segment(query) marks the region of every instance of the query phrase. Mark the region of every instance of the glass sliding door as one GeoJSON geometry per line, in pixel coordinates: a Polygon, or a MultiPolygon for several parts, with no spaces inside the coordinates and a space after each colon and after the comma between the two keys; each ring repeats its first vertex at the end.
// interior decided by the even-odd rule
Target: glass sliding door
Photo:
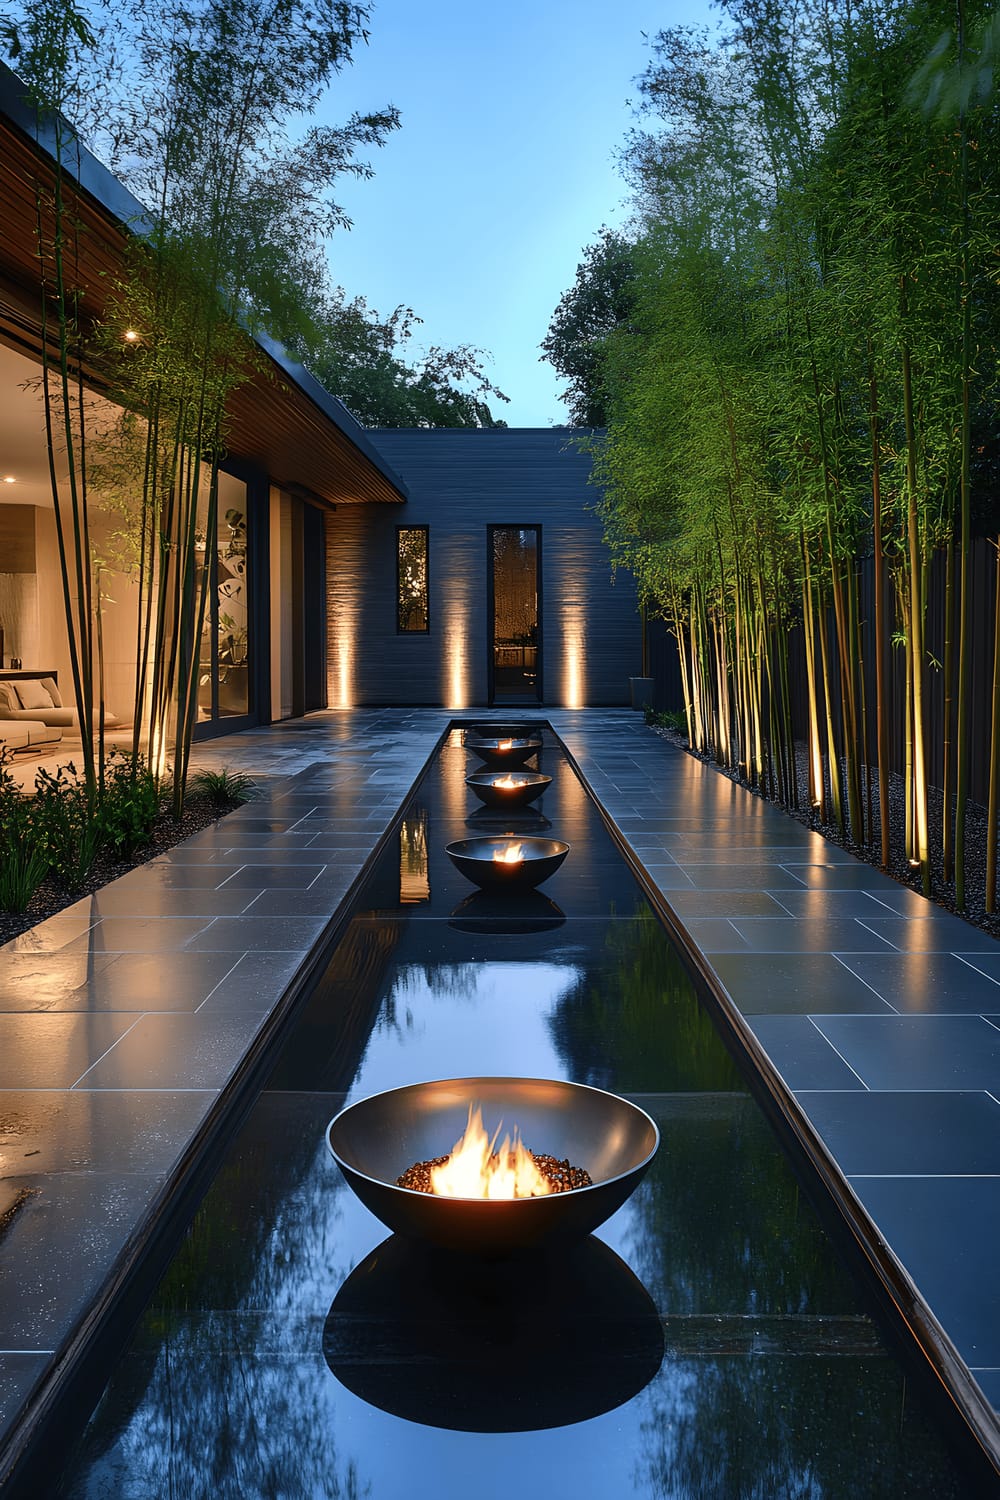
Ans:
{"type": "Polygon", "coordinates": [[[540,701],[542,693],[540,611],[540,568],[541,528],[537,526],[490,526],[489,531],[489,581],[490,701],[496,703],[532,703],[540,701]]]}
{"type": "Polygon", "coordinates": [[[209,591],[199,657],[199,722],[245,717],[250,713],[249,654],[248,496],[246,484],[232,476],[220,473],[216,534],[206,551],[206,564],[209,569],[209,591]]]}

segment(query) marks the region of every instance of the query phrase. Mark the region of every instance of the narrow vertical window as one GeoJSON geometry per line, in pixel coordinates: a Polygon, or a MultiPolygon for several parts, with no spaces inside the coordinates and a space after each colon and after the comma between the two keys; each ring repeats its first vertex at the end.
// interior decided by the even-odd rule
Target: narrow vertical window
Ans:
{"type": "Polygon", "coordinates": [[[397,527],[397,630],[401,633],[427,632],[429,628],[428,557],[428,527],[397,527]]]}

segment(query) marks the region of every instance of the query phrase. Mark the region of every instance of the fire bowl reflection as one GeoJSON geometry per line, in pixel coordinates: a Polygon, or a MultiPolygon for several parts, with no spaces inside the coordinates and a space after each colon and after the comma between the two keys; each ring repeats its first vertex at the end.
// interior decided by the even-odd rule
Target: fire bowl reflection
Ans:
{"type": "Polygon", "coordinates": [[[507,769],[521,766],[542,749],[542,739],[538,736],[495,738],[468,741],[468,746],[478,757],[488,765],[497,769],[507,769]]]}
{"type": "Polygon", "coordinates": [[[521,808],[533,802],[541,796],[552,781],[551,777],[540,773],[521,770],[512,772],[495,771],[475,773],[466,777],[466,784],[487,807],[504,810],[521,808]],[[508,779],[516,784],[512,786],[504,786],[499,784],[508,779]]]}
{"type": "Polygon", "coordinates": [[[553,1254],[532,1255],[528,1276],[522,1259],[493,1263],[484,1275],[482,1264],[394,1236],[380,1243],[351,1273],[334,1299],[323,1331],[323,1352],[331,1372],[348,1390],[382,1411],[431,1427],[470,1432],[538,1431],[588,1420],[620,1406],[640,1392],[659,1371],[664,1351],[663,1327],[654,1302],[630,1268],[602,1241],[590,1236],[553,1254]]]}
{"type": "Polygon", "coordinates": [[[503,1255],[587,1235],[615,1212],[635,1190],[656,1152],[660,1133],[651,1118],[627,1100],[601,1090],[558,1080],[499,1077],[472,1077],[419,1083],[377,1094],[347,1107],[330,1123],[327,1134],[329,1149],[347,1181],[362,1203],[393,1232],[445,1248],[483,1255],[503,1255]],[[593,1181],[591,1186],[545,1196],[509,1200],[442,1197],[396,1186],[396,1179],[413,1164],[449,1153],[467,1126],[469,1104],[481,1104],[487,1129],[518,1127],[527,1147],[587,1169],[593,1181]]]}
{"type": "Polygon", "coordinates": [[[464,898],[452,912],[449,919],[449,926],[459,931],[488,934],[526,934],[558,928],[566,922],[566,915],[557,904],[537,890],[530,889],[517,893],[506,892],[500,895],[479,891],[464,898]]]}
{"type": "Polygon", "coordinates": [[[446,845],[446,851],[459,872],[482,889],[494,892],[523,890],[535,887],[552,876],[562,863],[571,847],[562,841],[534,836],[501,835],[459,840],[446,845]],[[496,857],[519,852],[519,858],[508,860],[496,857]]]}

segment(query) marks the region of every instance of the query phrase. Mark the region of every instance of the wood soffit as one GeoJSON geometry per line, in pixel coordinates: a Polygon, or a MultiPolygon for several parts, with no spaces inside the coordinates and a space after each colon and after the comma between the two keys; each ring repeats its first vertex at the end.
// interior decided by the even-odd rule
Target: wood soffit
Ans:
{"type": "MultiPolygon", "coordinates": [[[[233,394],[230,404],[229,447],[232,456],[262,467],[276,484],[298,484],[333,504],[404,502],[405,496],[316,402],[295,384],[265,350],[263,368],[233,394]]],[[[51,197],[55,168],[12,123],[0,116],[0,339],[38,358],[42,347],[37,239],[38,185],[44,202],[51,197]]],[[[85,192],[77,190],[70,198],[79,229],[74,268],[84,318],[97,320],[103,311],[105,286],[120,272],[128,232],[85,192]]]]}

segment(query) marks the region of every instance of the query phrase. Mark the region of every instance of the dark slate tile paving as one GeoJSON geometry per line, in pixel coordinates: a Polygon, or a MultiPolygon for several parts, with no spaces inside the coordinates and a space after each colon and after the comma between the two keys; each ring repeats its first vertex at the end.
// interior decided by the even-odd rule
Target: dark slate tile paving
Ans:
{"type": "Polygon", "coordinates": [[[1000,1031],[980,1016],[821,1016],[814,1023],[871,1089],[985,1090],[1000,1091],[1000,1031]]]}
{"type": "Polygon", "coordinates": [[[996,1248],[1000,1240],[1000,1177],[851,1178],[851,1185],[970,1366],[1000,1366],[1000,1284],[996,1272],[996,1248]]]}
{"type": "Polygon", "coordinates": [[[214,1098],[214,1092],[179,1092],[145,1090],[95,1091],[79,1089],[0,1091],[0,1147],[6,1172],[14,1177],[52,1172],[107,1171],[161,1175],[172,1167],[203,1119],[214,1098]]]}
{"type": "Polygon", "coordinates": [[[865,890],[823,890],[816,887],[792,892],[780,893],[776,898],[781,904],[787,914],[801,920],[815,921],[830,918],[845,918],[862,920],[868,927],[871,919],[885,919],[891,916],[890,910],[881,902],[876,894],[865,890]]]}
{"type": "Polygon", "coordinates": [[[1000,1410],[1000,1367],[990,1367],[986,1368],[974,1368],[973,1372],[979,1385],[987,1399],[995,1409],[1000,1410]]]}
{"type": "Polygon", "coordinates": [[[890,917],[865,918],[865,926],[900,950],[924,953],[942,953],[959,951],[997,953],[997,940],[989,934],[979,931],[957,917],[942,912],[933,916],[920,918],[890,917]]]}
{"type": "Polygon", "coordinates": [[[116,889],[114,884],[90,898],[90,909],[95,920],[118,916],[140,916],[160,918],[195,916],[209,918],[220,915],[240,915],[250,903],[257,891],[236,884],[215,888],[200,885],[194,889],[147,887],[137,884],[125,890],[116,889]]]}
{"type": "MultiPolygon", "coordinates": [[[[295,952],[265,953],[248,952],[242,955],[201,1003],[200,1009],[206,1014],[228,1012],[264,1015],[269,1014],[291,982],[303,962],[304,955],[295,952]]],[[[202,955],[206,958],[216,955],[202,955]]]]}
{"type": "Polygon", "coordinates": [[[77,903],[82,909],[82,914],[77,913],[76,907],[69,909],[69,913],[54,916],[4,945],[4,957],[13,954],[37,954],[54,953],[70,949],[80,939],[86,937],[92,924],[91,918],[86,913],[85,903],[77,903]]]}
{"type": "Polygon", "coordinates": [[[916,1176],[1000,1174],[1000,1103],[984,1092],[812,1092],[800,1091],[796,1095],[844,1173],[850,1176],[916,1176]]]}
{"type": "Polygon", "coordinates": [[[764,889],[775,892],[785,889],[798,890],[802,889],[802,882],[781,863],[772,864],[748,863],[739,865],[721,862],[701,863],[686,859],[682,867],[692,884],[699,889],[714,890],[757,890],[764,889]]]}
{"type": "Polygon", "coordinates": [[[113,956],[108,964],[78,988],[59,1008],[63,1010],[90,1011],[170,1011],[193,1012],[229,973],[237,960],[232,953],[192,953],[172,953],[168,964],[161,954],[129,953],[113,956]]]}
{"type": "Polygon", "coordinates": [[[155,1176],[83,1171],[20,1176],[15,1180],[28,1191],[27,1200],[14,1216],[4,1236],[4,1253],[0,1260],[0,1349],[31,1351],[57,1348],[108,1276],[121,1249],[144,1214],[158,1185],[155,1176]]]}
{"type": "Polygon", "coordinates": [[[115,961],[113,955],[77,953],[36,953],[4,954],[0,967],[0,1011],[39,1011],[63,1008],[81,983],[86,983],[115,961]]]}
{"type": "Polygon", "coordinates": [[[953,954],[935,954],[919,950],[890,955],[843,955],[843,964],[868,984],[898,1012],[912,1014],[980,1014],[1000,1010],[1000,985],[973,966],[975,959],[966,962],[953,954]]]}
{"type": "Polygon", "coordinates": [[[891,1008],[868,986],[830,953],[784,955],[748,953],[744,954],[711,954],[710,961],[739,1010],[747,1016],[792,1014],[857,1013],[888,1014],[891,1008]]]}
{"type": "Polygon", "coordinates": [[[45,1012],[36,1014],[0,1014],[0,1089],[45,1089],[69,1087],[121,1037],[138,1020],[134,1013],[96,1014],[60,1014],[45,1012]]]}
{"type": "Polygon", "coordinates": [[[1000,984],[1000,953],[969,953],[963,950],[956,950],[955,956],[961,958],[968,963],[970,967],[984,974],[991,979],[1000,984]]]}
{"type": "Polygon", "coordinates": [[[825,850],[821,861],[801,863],[787,861],[787,868],[797,876],[803,885],[828,890],[869,890],[877,892],[900,892],[903,888],[889,876],[874,868],[856,861],[844,852],[832,847],[825,850]]]}
{"type": "Polygon", "coordinates": [[[50,1359],[47,1353],[0,1351],[0,1430],[6,1428],[16,1415],[38,1381],[49,1367],[50,1359]]]}
{"type": "Polygon", "coordinates": [[[226,880],[222,890],[249,889],[255,894],[264,890],[285,889],[307,890],[327,869],[326,863],[301,864],[297,862],[293,864],[256,862],[246,864],[226,880]]]}
{"type": "Polygon", "coordinates": [[[811,952],[868,952],[888,949],[889,944],[856,919],[832,917],[798,920],[794,918],[738,918],[733,921],[737,931],[751,949],[760,952],[806,953],[811,952]]]}
{"type": "Polygon", "coordinates": [[[258,1015],[201,1012],[195,1015],[173,1013],[147,1014],[79,1080],[80,1087],[88,1089],[173,1089],[220,1090],[260,1029],[258,1015]]]}
{"type": "Polygon", "coordinates": [[[333,892],[313,888],[303,891],[292,888],[270,890],[258,893],[243,914],[250,917],[332,917],[349,884],[348,880],[341,880],[335,887],[333,892]]]}
{"type": "Polygon", "coordinates": [[[805,1015],[752,1015],[747,1018],[749,1025],[791,1090],[864,1089],[863,1083],[829,1042],[805,1015]]]}
{"type": "Polygon", "coordinates": [[[669,898],[669,906],[683,919],[713,917],[761,916],[781,916],[785,909],[781,898],[760,890],[744,891],[697,891],[693,889],[673,891],[669,898]]]}
{"type": "Polygon", "coordinates": [[[219,861],[191,862],[184,860],[169,864],[153,861],[142,867],[141,874],[145,886],[151,890],[169,891],[175,890],[215,889],[244,866],[241,858],[225,863],[219,861]]]}
{"type": "Polygon", "coordinates": [[[685,929],[698,947],[707,954],[724,953],[743,953],[749,951],[749,945],[732,923],[724,918],[685,918],[684,923],[685,929]]]}
{"type": "Polygon", "coordinates": [[[83,935],[66,945],[68,952],[122,952],[181,951],[215,919],[210,918],[154,917],[134,917],[112,916],[101,919],[83,935]]]}
{"type": "Polygon", "coordinates": [[[255,917],[248,915],[240,918],[219,918],[203,929],[188,942],[187,947],[190,952],[246,952],[252,950],[263,951],[306,952],[323,933],[326,923],[322,917],[255,917]]]}

